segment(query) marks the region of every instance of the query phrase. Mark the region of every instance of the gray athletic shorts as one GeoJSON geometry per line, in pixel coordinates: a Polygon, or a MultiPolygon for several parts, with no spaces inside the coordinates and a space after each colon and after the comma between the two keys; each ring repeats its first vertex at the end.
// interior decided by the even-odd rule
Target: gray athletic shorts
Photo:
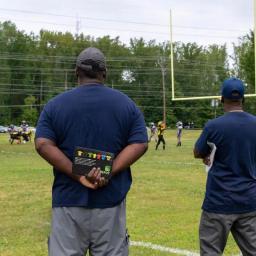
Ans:
{"type": "Polygon", "coordinates": [[[129,241],[126,229],[126,211],[125,200],[121,204],[115,207],[102,209],[89,209],[81,207],[58,207],[52,209],[52,222],[51,233],[48,242],[48,255],[53,256],[84,256],[88,250],[91,256],[126,256],[129,254],[128,249],[129,241]]]}
{"type": "Polygon", "coordinates": [[[247,213],[241,214],[229,214],[231,215],[223,214],[210,213],[203,210],[201,217],[200,225],[199,229],[200,247],[200,255],[207,256],[217,256],[222,255],[226,244],[230,230],[233,236],[243,255],[244,256],[256,256],[256,212],[247,213]]]}

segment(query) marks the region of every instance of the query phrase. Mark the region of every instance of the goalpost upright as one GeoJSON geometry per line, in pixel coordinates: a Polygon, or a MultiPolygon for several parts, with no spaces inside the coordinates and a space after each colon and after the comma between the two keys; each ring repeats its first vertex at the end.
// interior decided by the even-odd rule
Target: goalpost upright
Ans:
{"type": "MultiPolygon", "coordinates": [[[[171,83],[172,97],[172,101],[184,101],[189,100],[208,99],[220,99],[220,95],[204,96],[184,97],[175,97],[175,87],[174,68],[174,64],[173,45],[173,33],[172,15],[172,11],[170,8],[170,47],[171,55],[170,53],[171,71],[171,83]]],[[[254,93],[250,94],[245,94],[245,97],[255,97],[256,95],[256,42],[255,44],[256,38],[256,0],[253,0],[253,13],[254,19],[253,23],[254,27],[253,32],[254,30],[254,61],[255,67],[254,72],[255,76],[254,87],[254,93]]]]}

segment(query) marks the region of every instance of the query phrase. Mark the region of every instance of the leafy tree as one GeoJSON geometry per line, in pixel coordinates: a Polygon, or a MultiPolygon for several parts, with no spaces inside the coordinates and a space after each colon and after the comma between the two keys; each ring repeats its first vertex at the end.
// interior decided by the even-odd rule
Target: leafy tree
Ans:
{"type": "MultiPolygon", "coordinates": [[[[249,33],[244,36],[240,38],[238,45],[234,45],[234,54],[233,58],[234,62],[233,75],[237,76],[243,80],[246,86],[246,94],[255,94],[255,59],[254,44],[255,42],[254,37],[254,33],[255,32],[251,31],[249,33]]],[[[245,110],[252,113],[256,114],[255,99],[253,98],[246,98],[245,101],[245,110]]]]}
{"type": "MultiPolygon", "coordinates": [[[[167,125],[173,126],[179,120],[186,122],[194,122],[197,127],[201,126],[209,119],[214,117],[215,111],[211,106],[211,100],[173,102],[171,98],[171,77],[170,46],[168,42],[158,43],[154,40],[146,41],[142,38],[131,38],[129,45],[123,44],[118,37],[114,38],[107,36],[95,38],[88,35],[57,32],[41,30],[39,35],[27,34],[23,31],[19,31],[13,23],[9,21],[0,23],[0,56],[1,60],[0,67],[0,123],[13,123],[25,119],[34,124],[44,104],[51,98],[59,93],[72,88],[76,86],[75,65],[76,57],[85,47],[94,46],[100,48],[106,56],[108,71],[106,84],[127,94],[136,102],[143,112],[147,123],[152,121],[156,122],[163,119],[163,96],[165,91],[166,99],[167,125]],[[165,88],[163,88],[163,77],[165,81],[165,88]]],[[[227,61],[227,51],[225,45],[210,45],[205,47],[192,43],[175,42],[173,45],[174,51],[175,97],[183,97],[219,94],[219,87],[221,83],[230,73],[227,61]]],[[[235,66],[233,73],[238,74],[247,84],[247,92],[254,92],[254,34],[251,32],[241,39],[239,45],[235,46],[235,66]]],[[[253,99],[247,99],[246,109],[255,110],[253,99]]],[[[220,105],[216,110],[218,114],[222,113],[220,105]]]]}
{"type": "Polygon", "coordinates": [[[21,117],[22,120],[26,120],[29,124],[30,125],[35,125],[38,117],[38,113],[37,110],[34,105],[35,105],[36,99],[35,97],[30,95],[24,99],[24,103],[25,105],[22,112],[21,117]]]}

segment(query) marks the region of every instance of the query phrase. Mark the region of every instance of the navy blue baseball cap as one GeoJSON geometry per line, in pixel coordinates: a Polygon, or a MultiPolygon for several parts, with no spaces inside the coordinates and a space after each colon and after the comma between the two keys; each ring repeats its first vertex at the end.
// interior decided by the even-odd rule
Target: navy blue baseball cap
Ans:
{"type": "Polygon", "coordinates": [[[231,79],[226,79],[223,83],[221,89],[221,94],[224,98],[229,99],[239,99],[243,98],[245,89],[245,87],[243,83],[240,79],[234,78],[229,78],[231,79]]]}

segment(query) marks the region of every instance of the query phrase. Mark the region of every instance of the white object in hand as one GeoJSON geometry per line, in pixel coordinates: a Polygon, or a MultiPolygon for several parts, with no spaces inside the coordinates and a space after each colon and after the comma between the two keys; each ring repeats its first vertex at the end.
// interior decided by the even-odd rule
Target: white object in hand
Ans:
{"type": "Polygon", "coordinates": [[[217,149],[216,145],[215,144],[211,142],[207,142],[207,143],[211,149],[211,152],[209,156],[210,164],[205,166],[205,169],[207,173],[208,173],[210,169],[212,166],[214,159],[215,153],[217,149]]]}

